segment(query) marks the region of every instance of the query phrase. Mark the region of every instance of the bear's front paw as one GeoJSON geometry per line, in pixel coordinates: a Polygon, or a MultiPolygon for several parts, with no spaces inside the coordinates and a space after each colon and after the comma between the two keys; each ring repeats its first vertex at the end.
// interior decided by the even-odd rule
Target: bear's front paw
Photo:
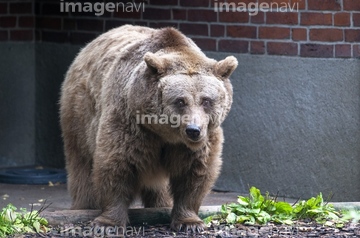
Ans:
{"type": "Polygon", "coordinates": [[[171,223],[171,228],[176,231],[183,231],[187,232],[191,231],[194,233],[199,232],[197,233],[204,231],[205,226],[203,222],[200,218],[196,216],[197,217],[193,216],[195,217],[190,217],[178,219],[173,219],[171,223]]]}
{"type": "Polygon", "coordinates": [[[101,216],[96,217],[92,223],[90,224],[94,227],[111,226],[117,226],[124,227],[126,226],[126,222],[118,222],[104,216],[100,215],[101,216]]]}

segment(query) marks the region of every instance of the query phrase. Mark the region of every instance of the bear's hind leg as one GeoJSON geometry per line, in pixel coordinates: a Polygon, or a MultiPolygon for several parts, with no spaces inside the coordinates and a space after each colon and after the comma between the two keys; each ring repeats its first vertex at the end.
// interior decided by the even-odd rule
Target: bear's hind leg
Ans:
{"type": "Polygon", "coordinates": [[[93,191],[93,186],[91,177],[92,175],[92,160],[87,157],[83,156],[77,152],[77,148],[68,146],[67,153],[67,162],[66,166],[68,175],[67,176],[67,187],[72,199],[72,204],[70,209],[74,210],[91,209],[97,209],[99,208],[96,197],[93,191]]]}

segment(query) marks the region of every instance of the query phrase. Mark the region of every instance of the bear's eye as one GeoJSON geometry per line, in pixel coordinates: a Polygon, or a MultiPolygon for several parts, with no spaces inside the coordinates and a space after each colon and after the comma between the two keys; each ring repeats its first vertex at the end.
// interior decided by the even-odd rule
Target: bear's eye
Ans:
{"type": "Polygon", "coordinates": [[[175,103],[177,106],[177,107],[181,108],[186,106],[184,99],[177,99],[175,102],[175,103]]]}
{"type": "Polygon", "coordinates": [[[206,108],[211,107],[212,103],[211,99],[207,98],[204,98],[202,101],[202,106],[206,108]]]}

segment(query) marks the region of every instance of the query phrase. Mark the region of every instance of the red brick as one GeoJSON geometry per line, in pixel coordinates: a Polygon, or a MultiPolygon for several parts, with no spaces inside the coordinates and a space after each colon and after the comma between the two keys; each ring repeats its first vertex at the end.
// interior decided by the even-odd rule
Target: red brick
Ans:
{"type": "Polygon", "coordinates": [[[253,4],[257,2],[257,0],[220,0],[218,1],[211,1],[211,7],[215,7],[214,8],[215,11],[224,12],[240,12],[246,10],[244,9],[248,7],[252,7],[253,4]]]}
{"type": "MultiPolygon", "coordinates": [[[[71,17],[89,17],[89,18],[97,16],[94,14],[98,14],[95,11],[91,12],[83,11],[75,10],[77,11],[73,11],[69,13],[66,14],[70,14],[71,17]]],[[[48,15],[52,16],[51,14],[48,15]]],[[[104,13],[105,15],[105,12],[104,13]]]]}
{"type": "Polygon", "coordinates": [[[326,58],[333,57],[333,45],[329,45],[313,44],[301,44],[300,47],[300,56],[305,57],[320,57],[318,58],[324,57],[326,58]]]}
{"type": "Polygon", "coordinates": [[[353,26],[360,26],[360,13],[353,13],[353,21],[352,19],[353,23],[353,26]]]}
{"type": "Polygon", "coordinates": [[[141,11],[130,11],[126,12],[128,11],[123,12],[122,9],[118,11],[115,10],[113,14],[113,18],[131,19],[140,19],[141,17],[141,11]]]}
{"type": "Polygon", "coordinates": [[[290,12],[267,12],[266,15],[266,23],[269,24],[287,24],[291,25],[298,24],[298,13],[290,12]]]}
{"type": "Polygon", "coordinates": [[[143,19],[155,20],[170,20],[171,18],[171,11],[167,9],[151,8],[147,8],[143,14],[143,19]]]}
{"type": "MultiPolygon", "coordinates": [[[[105,23],[105,31],[107,31],[116,27],[117,27],[127,24],[134,24],[134,22],[129,20],[116,20],[110,19],[112,20],[106,20],[105,23]]],[[[136,22],[136,25],[141,25],[148,26],[146,21],[146,25],[142,24],[140,23],[142,22],[136,22]]]]}
{"type": "Polygon", "coordinates": [[[210,6],[212,7],[216,7],[221,11],[219,8],[222,8],[224,12],[225,11],[240,11],[240,8],[247,7],[250,3],[250,6],[255,3],[256,5],[257,0],[210,0],[210,6]],[[234,9],[236,10],[233,10],[234,9]]]}
{"type": "Polygon", "coordinates": [[[348,13],[342,12],[338,12],[340,13],[335,13],[334,16],[334,25],[337,26],[350,26],[350,14],[348,13]]]}
{"type": "Polygon", "coordinates": [[[0,3],[0,14],[4,14],[7,13],[8,9],[8,4],[6,3],[0,3]]]}
{"type": "Polygon", "coordinates": [[[300,24],[303,25],[332,25],[332,14],[330,13],[325,13],[307,12],[302,12],[301,15],[301,20],[300,24]]]}
{"type": "Polygon", "coordinates": [[[131,21],[127,21],[129,22],[124,24],[131,24],[141,26],[145,26],[145,27],[149,26],[149,21],[141,20],[135,20],[131,23],[128,23],[131,21]]]}
{"type": "MultiPolygon", "coordinates": [[[[69,15],[69,12],[65,12],[66,8],[62,13],[61,8],[60,1],[53,3],[44,3],[39,6],[39,9],[41,9],[41,15],[50,16],[65,16],[69,15]]],[[[64,2],[66,2],[65,0],[64,2]]],[[[93,13],[92,14],[93,16],[93,13]]]]}
{"type": "Polygon", "coordinates": [[[210,36],[215,37],[221,37],[225,35],[225,26],[223,25],[217,25],[211,24],[210,27],[210,36]]]}
{"type": "Polygon", "coordinates": [[[335,45],[335,57],[340,57],[347,58],[351,57],[351,45],[341,44],[337,45],[335,45]]]}
{"type": "Polygon", "coordinates": [[[250,22],[253,23],[265,23],[265,14],[264,12],[260,12],[256,15],[254,15],[250,16],[250,20],[251,18],[250,22]]]}
{"type": "Polygon", "coordinates": [[[180,0],[180,4],[181,6],[190,7],[209,7],[209,1],[207,0],[196,0],[198,1],[190,0],[180,0]]]}
{"type": "Polygon", "coordinates": [[[279,4],[279,5],[284,3],[289,4],[291,4],[291,0],[258,0],[259,4],[264,3],[269,3],[267,4],[275,3],[279,4]]]}
{"type": "Polygon", "coordinates": [[[232,37],[249,38],[256,38],[257,36],[257,31],[256,27],[252,26],[235,26],[229,25],[231,26],[227,26],[227,36],[232,37]]]}
{"type": "Polygon", "coordinates": [[[295,41],[306,41],[307,39],[307,29],[305,28],[293,28],[292,31],[292,39],[295,41]]]}
{"type": "Polygon", "coordinates": [[[95,31],[99,32],[104,31],[104,23],[102,19],[78,19],[77,22],[77,28],[78,30],[95,31]]]}
{"type": "Polygon", "coordinates": [[[45,17],[37,17],[36,20],[36,26],[37,28],[46,29],[61,30],[62,28],[62,20],[61,18],[45,17]]]}
{"type": "Polygon", "coordinates": [[[187,18],[187,10],[181,9],[172,9],[172,18],[175,20],[186,20],[187,18]]]}
{"type": "MultiPolygon", "coordinates": [[[[337,11],[341,10],[341,1],[333,0],[308,0],[308,10],[332,10],[337,11]]],[[[343,0],[345,1],[347,0],[343,0]]]]}
{"type": "Polygon", "coordinates": [[[359,58],[360,56],[360,45],[353,45],[353,57],[355,57],[359,58]]]}
{"type": "Polygon", "coordinates": [[[64,18],[63,21],[63,30],[75,30],[77,25],[76,20],[77,19],[69,18],[64,18]]]}
{"type": "Polygon", "coordinates": [[[34,27],[35,23],[34,17],[32,16],[20,16],[19,19],[19,27],[27,28],[31,28],[34,27]]]}
{"type": "Polygon", "coordinates": [[[19,2],[15,3],[10,3],[10,13],[13,14],[29,14],[33,13],[33,9],[32,8],[33,6],[31,2],[19,2]]]}
{"type": "Polygon", "coordinates": [[[243,23],[248,23],[249,21],[249,14],[246,12],[220,12],[219,15],[219,21],[222,22],[226,22],[243,23]]]}
{"type": "Polygon", "coordinates": [[[165,0],[167,1],[161,0],[152,0],[148,3],[151,5],[166,5],[164,6],[173,5],[178,5],[178,0],[165,0]]]}
{"type": "Polygon", "coordinates": [[[216,51],[216,41],[215,39],[203,38],[192,38],[192,39],[199,47],[201,49],[205,51],[216,51]]]}
{"type": "Polygon", "coordinates": [[[158,28],[171,27],[178,28],[178,23],[172,22],[150,22],[148,26],[152,28],[158,28]]]}
{"type": "MultiPolygon", "coordinates": [[[[122,1],[89,1],[92,2],[110,2],[115,4],[111,5],[107,5],[108,8],[104,8],[103,11],[95,9],[94,9],[92,13],[92,17],[102,17],[100,18],[107,17],[112,17],[117,14],[117,15],[121,15],[123,13],[131,13],[140,12],[143,10],[142,6],[143,5],[139,6],[138,1],[134,2],[131,3],[131,9],[126,7],[130,5],[127,5],[126,2],[122,1]],[[139,8],[139,11],[135,10],[134,5],[139,8]]],[[[65,3],[68,0],[64,0],[65,3]]],[[[80,2],[82,1],[78,1],[76,2],[80,2]]],[[[129,2],[131,1],[126,1],[129,2]]]]}
{"type": "Polygon", "coordinates": [[[290,37],[290,28],[278,27],[260,27],[259,30],[259,38],[262,39],[289,39],[290,37]]]}
{"type": "Polygon", "coordinates": [[[212,22],[217,21],[217,13],[212,10],[200,10],[196,9],[196,10],[189,9],[188,12],[188,17],[187,17],[189,21],[199,21],[212,22]]]}
{"type": "Polygon", "coordinates": [[[267,50],[268,54],[273,55],[287,55],[291,56],[298,55],[298,45],[295,43],[276,42],[268,42],[267,45],[267,50]]]}
{"type": "Polygon", "coordinates": [[[324,41],[329,42],[342,41],[343,39],[343,31],[342,29],[338,29],[332,28],[326,29],[320,28],[322,29],[310,29],[309,36],[311,41],[324,41]]]}
{"type": "MultiPolygon", "coordinates": [[[[252,3],[256,3],[258,1],[256,0],[227,0],[226,2],[230,3],[234,3],[238,6],[239,4],[243,4],[244,3],[248,5],[248,4],[252,3]]],[[[224,0],[223,1],[224,3],[224,0]]]]}
{"type": "Polygon", "coordinates": [[[185,23],[181,23],[180,26],[180,31],[181,31],[185,34],[195,35],[208,36],[209,36],[208,27],[208,25],[206,24],[201,24],[185,23]]]}
{"type": "Polygon", "coordinates": [[[262,41],[254,41],[250,42],[250,53],[253,54],[264,54],[265,52],[265,43],[262,41]]]}
{"type": "Polygon", "coordinates": [[[258,7],[264,11],[269,8],[269,11],[272,12],[298,12],[298,10],[303,9],[304,9],[304,2],[295,1],[287,0],[259,0],[259,4],[258,7]]]}
{"type": "Polygon", "coordinates": [[[306,0],[292,0],[291,3],[292,8],[294,4],[297,4],[295,8],[298,10],[304,10],[306,6],[306,0]]]}
{"type": "Polygon", "coordinates": [[[360,11],[360,5],[359,0],[343,0],[343,6],[344,10],[355,11],[360,11]]]}
{"type": "Polygon", "coordinates": [[[15,41],[32,41],[34,38],[33,30],[11,30],[10,33],[10,40],[15,41]]]}
{"type": "Polygon", "coordinates": [[[345,29],[345,41],[348,42],[360,42],[360,30],[354,29],[345,29]]]}
{"type": "Polygon", "coordinates": [[[0,28],[11,28],[16,26],[16,17],[11,16],[7,16],[5,17],[0,17],[0,28]]]}
{"type": "Polygon", "coordinates": [[[219,41],[218,50],[224,52],[243,53],[248,53],[249,42],[248,41],[236,40],[221,40],[219,41]]]}
{"type": "Polygon", "coordinates": [[[0,30],[0,41],[7,41],[9,39],[8,36],[8,31],[6,30],[0,30]]]}

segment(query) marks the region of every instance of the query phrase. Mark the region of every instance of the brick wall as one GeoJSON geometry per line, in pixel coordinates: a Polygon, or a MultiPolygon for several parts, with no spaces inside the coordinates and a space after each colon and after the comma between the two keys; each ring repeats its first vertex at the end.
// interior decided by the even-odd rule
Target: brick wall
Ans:
{"type": "MultiPolygon", "coordinates": [[[[126,23],[155,27],[174,26],[193,39],[203,50],[231,52],[249,54],[281,55],[307,57],[341,58],[360,57],[360,0],[239,0],[225,3],[238,8],[219,9],[226,0],[149,0],[145,2],[136,1],[138,7],[142,4],[140,11],[126,9],[112,12],[106,11],[100,16],[95,16],[95,10],[88,12],[81,11],[73,12],[60,11],[61,5],[76,1],[64,0],[12,1],[0,1],[0,41],[36,41],[78,44],[84,44],[103,32],[126,23]],[[254,10],[257,4],[264,7],[266,3],[272,6],[273,11],[245,12],[239,8],[244,4],[254,10]]],[[[114,0],[113,4],[122,2],[127,7],[134,3],[127,1],[118,1],[114,0]]],[[[102,0],[92,2],[103,2],[102,0]]]]}
{"type": "Polygon", "coordinates": [[[34,34],[35,20],[32,1],[0,1],[0,41],[34,41],[34,34]]]}

